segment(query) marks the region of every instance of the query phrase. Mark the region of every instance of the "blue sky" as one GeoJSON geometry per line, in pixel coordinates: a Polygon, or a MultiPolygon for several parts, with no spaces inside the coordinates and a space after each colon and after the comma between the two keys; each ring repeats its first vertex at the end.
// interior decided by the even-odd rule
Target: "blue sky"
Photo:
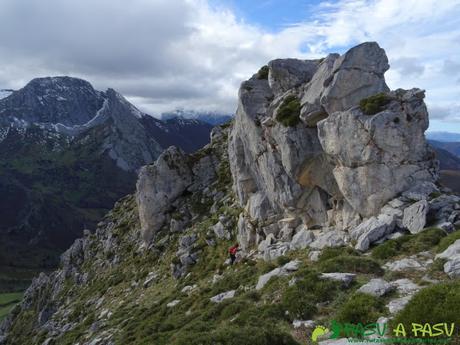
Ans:
{"type": "Polygon", "coordinates": [[[272,59],[289,57],[306,59],[323,57],[331,52],[343,53],[352,46],[367,41],[377,41],[387,54],[391,67],[384,77],[391,89],[419,87],[426,90],[426,102],[430,112],[431,130],[444,130],[460,132],[460,0],[338,0],[316,1],[284,0],[130,0],[128,6],[125,0],[85,0],[73,1],[51,0],[1,0],[0,8],[0,88],[20,88],[33,78],[40,76],[69,75],[86,79],[99,89],[115,88],[142,110],[154,115],[179,108],[200,111],[234,112],[237,104],[237,92],[240,84],[272,59]]]}
{"type": "Polygon", "coordinates": [[[269,31],[275,32],[287,26],[308,20],[315,8],[321,1],[283,0],[285,1],[275,0],[214,0],[213,3],[218,6],[226,6],[232,9],[237,17],[252,24],[260,26],[269,31]]]}

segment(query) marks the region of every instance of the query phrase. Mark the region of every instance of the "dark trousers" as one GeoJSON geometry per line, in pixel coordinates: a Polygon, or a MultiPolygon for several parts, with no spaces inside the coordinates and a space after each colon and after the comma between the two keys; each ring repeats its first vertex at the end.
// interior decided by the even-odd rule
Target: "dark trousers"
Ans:
{"type": "Polygon", "coordinates": [[[233,265],[236,259],[236,255],[234,254],[230,254],[230,264],[233,265]]]}

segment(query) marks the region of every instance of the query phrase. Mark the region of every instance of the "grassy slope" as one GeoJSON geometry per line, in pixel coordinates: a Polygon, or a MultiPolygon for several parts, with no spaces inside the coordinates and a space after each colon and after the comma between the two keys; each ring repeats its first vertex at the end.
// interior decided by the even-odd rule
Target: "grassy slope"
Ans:
{"type": "MultiPolygon", "coordinates": [[[[427,250],[437,254],[459,237],[459,231],[449,236],[437,229],[391,241],[375,248],[370,255],[362,255],[349,248],[326,249],[318,262],[308,261],[308,250],[292,252],[274,262],[268,263],[258,260],[247,259],[231,267],[224,265],[229,245],[235,240],[219,240],[215,246],[208,246],[204,240],[210,236],[208,228],[217,221],[219,215],[225,215],[236,220],[241,210],[234,206],[229,180],[228,162],[222,162],[217,184],[229,197],[219,204],[217,212],[210,214],[208,203],[193,206],[202,212],[184,234],[165,233],[148,252],[139,251],[134,241],[139,235],[139,222],[134,198],[130,196],[120,201],[106,217],[106,222],[114,225],[110,233],[115,246],[109,252],[104,245],[107,234],[91,235],[90,256],[80,267],[81,273],[87,273],[90,279],[86,285],[76,285],[71,279],[67,279],[59,296],[59,304],[62,308],[54,317],[63,324],[75,324],[73,328],[59,337],[54,343],[70,345],[110,335],[116,344],[196,345],[201,344],[252,344],[257,345],[306,344],[310,341],[306,330],[294,330],[291,325],[293,319],[315,319],[318,324],[329,325],[331,320],[374,322],[377,317],[389,314],[384,305],[391,299],[397,297],[397,293],[381,298],[372,298],[355,292],[361,285],[375,277],[394,279],[403,277],[384,272],[382,265],[388,260],[427,250]],[[178,280],[171,277],[171,263],[176,261],[177,242],[179,237],[192,232],[199,234],[196,249],[201,249],[200,259],[187,276],[178,280]],[[300,270],[291,276],[272,279],[260,292],[254,289],[259,276],[293,259],[301,260],[300,270]],[[335,283],[317,278],[320,272],[356,272],[356,281],[346,289],[335,283]],[[216,304],[209,302],[212,296],[233,289],[237,290],[235,298],[216,304]],[[145,288],[143,283],[152,270],[158,274],[158,280],[145,288]],[[191,294],[181,292],[184,286],[197,285],[191,294]],[[175,300],[181,300],[175,307],[169,308],[165,304],[175,300]],[[223,276],[217,282],[211,283],[215,274],[223,276]],[[289,286],[292,278],[296,279],[296,284],[289,286]]],[[[33,306],[17,315],[7,344],[41,344],[49,335],[36,329],[37,309],[33,306]]],[[[435,262],[428,272],[433,278],[448,280],[439,262],[435,262]]],[[[413,272],[407,276],[420,285],[428,285],[422,278],[425,272],[413,272]]],[[[198,197],[190,196],[189,203],[197,202],[198,197]]],[[[44,291],[42,298],[46,300],[48,291],[44,291]]],[[[422,315],[429,322],[429,316],[422,315]]]]}
{"type": "Polygon", "coordinates": [[[75,238],[81,236],[83,227],[92,228],[113,205],[118,198],[132,192],[135,182],[134,174],[124,172],[117,168],[111,159],[100,154],[99,150],[103,133],[97,133],[98,128],[83,142],[70,145],[62,138],[44,136],[40,129],[31,128],[24,137],[12,132],[8,138],[0,144],[0,191],[11,197],[0,200],[0,254],[0,265],[18,268],[28,267],[41,269],[56,266],[58,255],[72,243],[75,238]],[[40,231],[42,236],[35,240],[40,231]]]}
{"type": "MultiPolygon", "coordinates": [[[[120,265],[102,271],[88,261],[83,267],[94,279],[87,286],[79,287],[69,282],[61,295],[71,311],[66,322],[77,322],[78,326],[58,339],[57,344],[74,344],[95,336],[88,329],[105,309],[113,314],[109,317],[102,317],[102,327],[98,332],[111,331],[117,344],[212,344],[216,341],[222,344],[306,344],[308,339],[306,331],[294,331],[290,324],[293,319],[315,319],[320,324],[328,325],[331,320],[370,322],[387,313],[385,305],[395,294],[380,299],[362,296],[355,291],[371,278],[382,276],[381,266],[387,259],[402,256],[403,252],[391,252],[383,259],[373,259],[347,249],[329,249],[324,252],[319,262],[313,263],[308,260],[306,251],[291,252],[288,257],[272,263],[260,261],[246,260],[232,267],[223,266],[226,250],[232,241],[220,241],[216,247],[204,246],[200,260],[187,277],[179,280],[172,279],[170,272],[170,264],[174,257],[178,235],[171,236],[164,244],[166,251],[160,255],[152,252],[148,255],[139,255],[127,240],[138,227],[135,204],[132,198],[128,198],[109,215],[116,225],[114,232],[121,245],[119,254],[123,259],[120,265]],[[272,279],[261,291],[255,291],[254,287],[260,275],[294,258],[302,261],[300,270],[292,276],[272,279]],[[329,281],[319,280],[318,273],[327,271],[354,272],[358,274],[356,281],[347,290],[329,281]],[[220,304],[210,303],[209,298],[218,294],[233,289],[237,290],[236,297],[220,304]],[[161,278],[150,287],[144,288],[142,284],[149,272],[155,270],[161,278]],[[183,286],[197,284],[197,289],[189,295],[181,292],[183,286]],[[215,284],[210,283],[214,274],[220,274],[224,277],[215,284]],[[177,306],[169,308],[165,305],[174,300],[181,300],[177,306]],[[289,282],[293,276],[298,282],[289,288],[289,282]],[[103,297],[101,306],[94,302],[103,297]]],[[[421,234],[398,241],[407,245],[406,249],[416,251],[421,248],[437,252],[453,241],[453,235],[446,237],[437,230],[430,230],[429,235],[421,234]]],[[[23,314],[23,318],[14,331],[17,340],[26,341],[34,331],[27,332],[23,325],[29,325],[36,316],[23,314]]],[[[204,217],[188,231],[197,230],[202,236],[216,219],[204,217]]],[[[222,205],[220,212],[236,217],[237,212],[222,205]]],[[[421,280],[423,273],[415,273],[411,278],[417,283],[427,285],[421,280]]],[[[441,271],[435,271],[434,276],[440,279],[447,279],[441,271]]],[[[94,242],[96,253],[102,253],[101,244],[94,242]]]]}
{"type": "Polygon", "coordinates": [[[22,298],[22,293],[2,293],[4,294],[0,294],[0,322],[7,315],[22,298]]]}

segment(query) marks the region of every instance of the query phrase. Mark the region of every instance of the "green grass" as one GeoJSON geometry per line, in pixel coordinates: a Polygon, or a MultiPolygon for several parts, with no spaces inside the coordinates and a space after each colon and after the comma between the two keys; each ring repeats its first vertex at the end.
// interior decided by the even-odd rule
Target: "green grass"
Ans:
{"type": "Polygon", "coordinates": [[[379,93],[374,95],[367,98],[361,100],[359,105],[362,112],[367,115],[373,115],[379,112],[384,110],[384,108],[391,100],[390,96],[389,98],[385,93],[379,93]]]}
{"type": "MultiPolygon", "coordinates": [[[[436,228],[429,228],[415,235],[405,235],[397,239],[389,240],[384,243],[379,245],[372,250],[372,258],[379,260],[386,260],[401,255],[407,256],[431,249],[443,241],[443,239],[446,235],[443,230],[436,228]]],[[[448,243],[448,241],[444,241],[444,245],[448,243]]]]}
{"type": "Polygon", "coordinates": [[[295,95],[291,95],[285,98],[285,99],[279,108],[276,115],[276,120],[282,124],[283,126],[290,127],[296,126],[300,121],[300,109],[301,107],[299,99],[295,95]]]}
{"type": "MultiPolygon", "coordinates": [[[[411,300],[401,312],[399,312],[391,323],[392,328],[401,323],[405,325],[406,329],[411,329],[411,323],[429,323],[433,324],[440,323],[455,323],[457,328],[460,323],[460,280],[449,282],[445,282],[430,286],[418,292],[411,300]]],[[[454,333],[454,339],[453,344],[457,344],[460,339],[458,335],[454,333]]]]}
{"type": "Polygon", "coordinates": [[[335,257],[327,259],[319,263],[318,269],[322,272],[334,272],[372,274],[379,275],[383,275],[384,271],[383,270],[378,262],[371,258],[365,257],[344,255],[340,255],[335,257]]]}
{"type": "Polygon", "coordinates": [[[386,308],[382,299],[368,294],[360,293],[351,294],[348,299],[338,310],[336,316],[336,321],[343,323],[352,323],[356,324],[360,323],[364,324],[373,323],[386,312],[386,308]]]}
{"type": "Polygon", "coordinates": [[[440,253],[444,251],[451,245],[459,239],[460,239],[460,231],[456,231],[448,235],[440,240],[436,250],[437,253],[440,253]]]}
{"type": "Polygon", "coordinates": [[[4,319],[14,307],[15,305],[21,301],[23,294],[24,293],[2,293],[4,294],[0,294],[0,321],[4,319]]]}

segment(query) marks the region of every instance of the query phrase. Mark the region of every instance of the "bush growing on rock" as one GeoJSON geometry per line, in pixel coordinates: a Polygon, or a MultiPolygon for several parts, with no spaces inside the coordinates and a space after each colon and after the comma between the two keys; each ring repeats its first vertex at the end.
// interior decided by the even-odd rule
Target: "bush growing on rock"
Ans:
{"type": "Polygon", "coordinates": [[[362,112],[367,115],[373,115],[383,110],[384,110],[385,105],[386,105],[392,100],[384,93],[379,93],[377,94],[361,100],[359,105],[362,112]]]}
{"type": "Polygon", "coordinates": [[[266,65],[262,67],[261,67],[257,73],[257,79],[262,80],[268,80],[269,71],[269,67],[266,65]]]}
{"type": "Polygon", "coordinates": [[[295,95],[290,95],[285,99],[277,111],[276,120],[286,127],[292,127],[297,125],[300,121],[300,109],[301,107],[299,99],[295,95]]]}

